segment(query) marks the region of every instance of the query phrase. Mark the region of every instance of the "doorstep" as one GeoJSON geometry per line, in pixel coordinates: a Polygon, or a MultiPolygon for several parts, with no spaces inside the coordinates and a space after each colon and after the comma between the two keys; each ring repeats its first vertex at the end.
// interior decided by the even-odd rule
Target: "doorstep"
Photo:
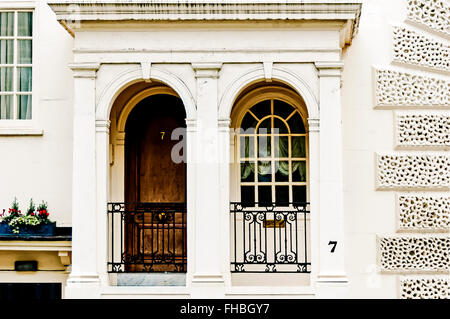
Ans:
{"type": "Polygon", "coordinates": [[[117,273],[117,286],[181,286],[186,286],[186,273],[122,273],[117,273]]]}

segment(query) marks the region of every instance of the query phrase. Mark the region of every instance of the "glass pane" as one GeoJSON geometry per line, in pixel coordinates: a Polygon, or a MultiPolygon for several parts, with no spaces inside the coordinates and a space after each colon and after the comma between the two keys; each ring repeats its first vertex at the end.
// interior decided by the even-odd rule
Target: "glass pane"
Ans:
{"type": "Polygon", "coordinates": [[[19,12],[18,15],[18,35],[21,36],[32,36],[32,12],[19,12]]]}
{"type": "Polygon", "coordinates": [[[305,128],[301,117],[299,113],[295,113],[288,121],[288,124],[292,133],[305,133],[305,128]]]}
{"type": "Polygon", "coordinates": [[[306,182],[306,161],[296,161],[292,162],[292,172],[293,170],[292,181],[295,182],[306,182]]]}
{"type": "Polygon", "coordinates": [[[244,117],[242,122],[241,124],[241,128],[244,130],[250,130],[242,133],[250,134],[254,133],[254,129],[255,129],[258,121],[249,113],[247,113],[244,117]],[[252,129],[253,127],[253,130],[250,129],[252,129]]]}
{"type": "Polygon", "coordinates": [[[287,161],[279,161],[281,162],[276,161],[275,164],[275,181],[278,182],[285,182],[289,181],[289,162],[287,161]]]}
{"type": "Polygon", "coordinates": [[[277,118],[274,118],[274,126],[272,130],[273,133],[276,134],[287,134],[288,132],[288,130],[284,122],[277,118]]]}
{"type": "Polygon", "coordinates": [[[292,139],[292,157],[297,158],[302,158],[306,157],[306,148],[305,137],[303,136],[293,136],[292,139]]]}
{"type": "Polygon", "coordinates": [[[284,204],[288,204],[289,202],[289,186],[276,186],[275,188],[276,204],[279,205],[284,204]]]}
{"type": "Polygon", "coordinates": [[[289,147],[288,143],[289,141],[289,137],[287,136],[275,136],[274,139],[275,157],[283,157],[285,158],[289,156],[288,151],[288,147],[289,147]]]}
{"type": "Polygon", "coordinates": [[[258,136],[258,156],[261,157],[270,157],[271,155],[271,137],[269,136],[258,136]]]}
{"type": "Polygon", "coordinates": [[[255,178],[254,171],[254,163],[247,162],[243,162],[242,164],[241,162],[241,182],[253,182],[255,181],[254,176],[255,178]]]}
{"type": "Polygon", "coordinates": [[[258,181],[261,182],[271,182],[272,180],[271,174],[272,172],[271,162],[269,161],[259,161],[258,164],[258,181]]]}
{"type": "Polygon", "coordinates": [[[255,116],[260,120],[266,116],[271,114],[270,100],[265,100],[267,101],[263,101],[255,105],[250,109],[255,116]]]}
{"type": "Polygon", "coordinates": [[[1,95],[0,98],[0,119],[12,119],[13,117],[13,96],[11,95],[1,95]]]}
{"type": "Polygon", "coordinates": [[[255,204],[255,188],[252,186],[241,186],[241,202],[243,206],[254,206],[255,204]]]}
{"type": "Polygon", "coordinates": [[[266,119],[259,125],[258,130],[258,134],[270,134],[271,132],[271,119],[270,117],[266,119]]]}
{"type": "Polygon", "coordinates": [[[306,186],[293,186],[293,202],[300,203],[304,203],[307,201],[306,192],[306,186]]]}
{"type": "Polygon", "coordinates": [[[18,97],[18,119],[31,119],[32,103],[32,99],[31,95],[21,95],[19,96],[18,97]]]}
{"type": "Polygon", "coordinates": [[[18,74],[17,87],[18,92],[31,92],[32,88],[32,68],[30,67],[21,67],[16,70],[18,70],[18,74]]]}
{"type": "Polygon", "coordinates": [[[18,40],[18,64],[31,64],[32,62],[32,41],[30,40],[18,40]]]}
{"type": "Polygon", "coordinates": [[[14,12],[1,12],[0,15],[0,36],[14,36],[14,12]]]}
{"type": "Polygon", "coordinates": [[[0,91],[3,92],[12,92],[13,90],[13,68],[9,67],[5,68],[0,68],[0,91]]]}
{"type": "Polygon", "coordinates": [[[258,202],[261,206],[266,205],[270,205],[272,202],[272,193],[271,186],[258,186],[258,202]]]}
{"type": "Polygon", "coordinates": [[[274,100],[274,115],[278,115],[284,119],[286,119],[295,109],[290,105],[282,101],[278,100],[274,100]]]}
{"type": "Polygon", "coordinates": [[[0,64],[13,64],[14,62],[14,40],[0,40],[0,64]]]}
{"type": "Polygon", "coordinates": [[[254,146],[255,137],[245,136],[244,137],[240,137],[240,157],[243,158],[253,158],[254,156],[254,152],[255,144],[254,146]]]}

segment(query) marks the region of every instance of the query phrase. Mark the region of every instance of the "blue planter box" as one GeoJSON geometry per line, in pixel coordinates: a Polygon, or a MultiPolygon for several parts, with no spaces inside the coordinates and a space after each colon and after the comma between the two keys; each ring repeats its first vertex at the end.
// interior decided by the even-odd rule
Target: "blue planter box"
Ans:
{"type": "Polygon", "coordinates": [[[53,236],[55,227],[56,226],[56,222],[46,224],[42,224],[38,226],[31,227],[27,226],[23,226],[19,227],[19,233],[13,233],[12,228],[8,224],[4,222],[0,222],[0,236],[18,236],[22,237],[43,236],[53,236]]]}

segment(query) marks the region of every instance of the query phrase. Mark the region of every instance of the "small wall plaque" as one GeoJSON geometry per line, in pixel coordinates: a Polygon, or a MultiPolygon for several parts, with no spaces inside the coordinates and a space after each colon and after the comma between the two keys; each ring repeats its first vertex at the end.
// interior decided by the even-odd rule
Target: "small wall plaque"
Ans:
{"type": "Polygon", "coordinates": [[[285,220],[265,220],[263,224],[264,227],[267,228],[285,228],[285,220]]]}

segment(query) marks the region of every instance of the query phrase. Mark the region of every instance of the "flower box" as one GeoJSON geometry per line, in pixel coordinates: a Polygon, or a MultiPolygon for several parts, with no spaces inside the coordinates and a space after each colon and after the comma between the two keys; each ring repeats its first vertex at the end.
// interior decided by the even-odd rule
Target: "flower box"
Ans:
{"type": "Polygon", "coordinates": [[[54,236],[54,230],[56,226],[56,222],[46,223],[47,224],[42,224],[35,226],[19,226],[19,233],[14,233],[12,227],[8,223],[4,222],[0,222],[0,236],[12,236],[21,237],[44,236],[54,236]]]}

